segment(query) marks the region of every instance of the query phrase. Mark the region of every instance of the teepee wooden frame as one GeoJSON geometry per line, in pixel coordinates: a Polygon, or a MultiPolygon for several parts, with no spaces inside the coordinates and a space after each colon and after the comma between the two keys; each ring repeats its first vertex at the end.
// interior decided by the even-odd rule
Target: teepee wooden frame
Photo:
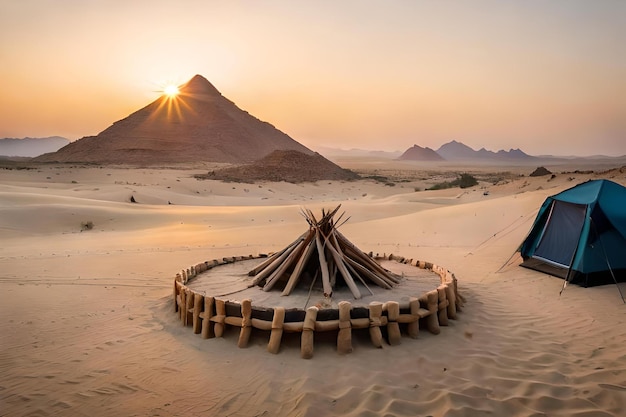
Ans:
{"type": "Polygon", "coordinates": [[[271,255],[268,259],[247,274],[254,277],[250,286],[261,286],[264,291],[269,291],[279,282],[286,282],[281,295],[289,295],[296,286],[305,270],[311,271],[313,276],[321,275],[324,297],[331,297],[338,280],[342,280],[349,288],[355,299],[361,299],[361,292],[356,283],[356,279],[371,293],[368,282],[389,290],[400,282],[400,278],[382,267],[371,257],[360,250],[343,236],[337,229],[349,219],[342,220],[345,212],[335,220],[334,218],[342,205],[338,205],[335,209],[328,211],[322,210],[322,217],[318,220],[310,209],[302,209],[301,213],[309,225],[309,229],[284,249],[271,255]],[[312,256],[317,252],[317,260],[312,256]]]}

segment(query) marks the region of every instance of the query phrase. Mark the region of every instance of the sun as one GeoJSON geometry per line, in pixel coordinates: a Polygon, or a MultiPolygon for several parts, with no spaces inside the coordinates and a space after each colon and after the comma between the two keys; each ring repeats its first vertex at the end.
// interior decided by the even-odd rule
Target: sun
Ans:
{"type": "Polygon", "coordinates": [[[179,87],[173,84],[167,84],[163,89],[163,93],[169,97],[169,98],[173,98],[177,96],[179,93],[179,87]]]}

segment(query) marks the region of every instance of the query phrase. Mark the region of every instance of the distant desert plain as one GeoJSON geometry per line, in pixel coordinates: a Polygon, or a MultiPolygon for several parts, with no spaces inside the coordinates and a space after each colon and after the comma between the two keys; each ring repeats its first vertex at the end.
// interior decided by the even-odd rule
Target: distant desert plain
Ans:
{"type": "Polygon", "coordinates": [[[626,407],[626,308],[615,285],[584,288],[570,284],[560,296],[563,280],[521,266],[515,251],[528,232],[543,199],[587,180],[605,178],[626,186],[626,158],[546,165],[553,175],[529,177],[536,166],[465,165],[451,162],[418,162],[343,156],[332,161],[364,178],[356,181],[279,182],[227,182],[195,178],[215,168],[207,164],[154,167],[16,162],[4,161],[0,169],[0,416],[558,416],[569,417],[622,416],[626,407]],[[366,337],[354,337],[352,354],[339,355],[332,340],[316,340],[313,359],[301,359],[298,338],[286,336],[278,355],[266,352],[267,334],[254,333],[247,348],[237,349],[237,330],[227,331],[222,338],[203,339],[182,325],[174,309],[172,290],[175,275],[193,264],[223,257],[274,252],[288,245],[308,227],[300,212],[303,207],[317,213],[340,205],[350,219],[340,229],[362,251],[430,261],[454,272],[466,302],[461,312],[437,336],[422,330],[416,340],[403,336],[401,345],[375,348],[366,337]],[[478,179],[478,186],[427,191],[435,184],[455,178],[459,173],[469,173],[478,179]]]}

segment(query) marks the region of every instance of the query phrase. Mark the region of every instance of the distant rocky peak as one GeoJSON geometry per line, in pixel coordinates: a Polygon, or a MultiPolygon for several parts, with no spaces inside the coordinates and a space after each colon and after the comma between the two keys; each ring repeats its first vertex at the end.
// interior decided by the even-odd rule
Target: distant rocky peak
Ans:
{"type": "Polygon", "coordinates": [[[424,148],[415,144],[410,148],[405,151],[398,159],[403,160],[423,160],[421,161],[429,160],[431,161],[442,160],[443,158],[433,150],[429,147],[424,148]]]}

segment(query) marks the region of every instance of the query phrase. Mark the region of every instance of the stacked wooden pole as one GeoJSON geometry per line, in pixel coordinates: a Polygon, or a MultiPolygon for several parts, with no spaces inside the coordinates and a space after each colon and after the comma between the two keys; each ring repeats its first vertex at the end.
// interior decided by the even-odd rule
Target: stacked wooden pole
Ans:
{"type": "MultiPolygon", "coordinates": [[[[269,257],[266,261],[249,272],[248,275],[254,277],[250,286],[260,285],[264,291],[270,291],[278,282],[283,282],[282,295],[288,295],[293,291],[305,270],[309,271],[311,276],[321,276],[323,292],[325,297],[332,297],[333,289],[340,282],[345,283],[356,300],[361,298],[361,291],[357,285],[357,280],[369,291],[368,283],[372,283],[388,290],[400,282],[400,278],[385,269],[369,256],[361,251],[344,237],[337,229],[337,223],[334,219],[341,205],[330,211],[322,210],[322,217],[318,221],[311,210],[302,210],[302,214],[309,225],[309,230],[285,248],[269,257]]],[[[338,217],[339,222],[345,213],[338,217]]]]}

